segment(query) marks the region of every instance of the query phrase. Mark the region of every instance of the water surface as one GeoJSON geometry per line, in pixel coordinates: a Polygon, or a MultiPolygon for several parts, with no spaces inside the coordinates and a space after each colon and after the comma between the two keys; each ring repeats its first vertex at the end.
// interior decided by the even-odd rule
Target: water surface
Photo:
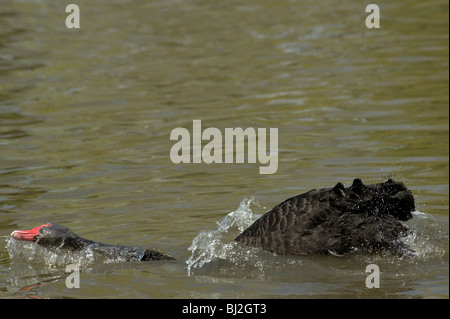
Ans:
{"type": "Polygon", "coordinates": [[[381,29],[367,29],[364,22],[366,2],[263,1],[76,1],[81,10],[81,29],[65,28],[65,4],[58,1],[4,1],[0,4],[0,297],[5,298],[41,297],[46,298],[305,298],[314,297],[385,298],[448,298],[448,240],[449,188],[448,1],[377,1],[381,11],[381,29]],[[213,258],[200,267],[188,266],[194,253],[188,249],[202,232],[212,232],[220,247],[225,247],[240,230],[233,225],[225,237],[215,231],[230,212],[250,210],[247,222],[288,198],[314,188],[334,186],[339,181],[348,186],[357,176],[367,183],[383,182],[390,177],[403,181],[416,195],[417,210],[424,213],[407,222],[416,235],[409,239],[420,254],[411,259],[388,255],[366,255],[335,258],[329,256],[283,257],[231,245],[229,251],[212,251],[213,258]],[[259,164],[173,164],[168,155],[174,143],[169,137],[173,128],[184,127],[191,131],[195,119],[201,119],[203,128],[278,128],[279,162],[276,174],[259,175],[259,164]],[[13,229],[27,229],[52,221],[69,227],[79,235],[102,242],[156,247],[177,257],[176,263],[107,263],[83,259],[80,289],[67,289],[65,267],[72,256],[54,256],[27,243],[11,243],[9,235],[13,229]],[[379,264],[382,273],[380,289],[366,289],[364,268],[371,263],[379,264]],[[246,198],[257,204],[242,205],[246,198]]]}

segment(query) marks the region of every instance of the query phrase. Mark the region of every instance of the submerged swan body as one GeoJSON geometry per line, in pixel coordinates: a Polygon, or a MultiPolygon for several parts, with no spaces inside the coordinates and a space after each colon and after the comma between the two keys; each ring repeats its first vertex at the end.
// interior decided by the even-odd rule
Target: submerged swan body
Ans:
{"type": "Polygon", "coordinates": [[[138,260],[142,261],[159,260],[174,260],[174,258],[156,250],[149,250],[144,248],[118,245],[105,244],[82,238],[75,234],[67,227],[52,223],[48,223],[34,228],[30,230],[24,231],[17,230],[12,232],[11,237],[16,240],[31,241],[49,249],[66,249],[74,251],[79,251],[86,249],[110,259],[117,259],[123,261],[131,261],[138,260]]]}
{"type": "Polygon", "coordinates": [[[360,179],[355,179],[350,187],[345,188],[341,182],[332,188],[315,189],[303,194],[288,199],[278,205],[265,214],[239,235],[235,240],[247,245],[261,248],[280,255],[305,255],[320,254],[341,256],[360,248],[370,250],[384,248],[392,248],[399,243],[398,239],[407,236],[410,230],[399,221],[405,221],[413,217],[411,212],[415,210],[414,197],[404,184],[390,179],[383,183],[368,185],[364,185],[360,179]]]}
{"type": "MultiPolygon", "coordinates": [[[[350,187],[345,188],[342,182],[331,188],[315,189],[303,194],[288,199],[273,208],[256,221],[239,235],[235,240],[246,245],[258,247],[280,255],[309,255],[316,254],[342,256],[358,249],[366,249],[370,250],[396,247],[400,244],[399,239],[408,235],[409,229],[400,222],[412,218],[411,212],[415,210],[414,195],[404,184],[390,179],[384,183],[364,185],[360,179],[355,179],[350,187]]],[[[31,241],[50,249],[67,249],[75,251],[87,249],[111,259],[119,259],[123,261],[142,260],[173,260],[174,258],[157,250],[149,250],[145,248],[105,244],[82,238],[75,234],[69,228],[56,224],[50,223],[39,226],[27,231],[15,231],[10,235],[17,240],[31,241]]]]}

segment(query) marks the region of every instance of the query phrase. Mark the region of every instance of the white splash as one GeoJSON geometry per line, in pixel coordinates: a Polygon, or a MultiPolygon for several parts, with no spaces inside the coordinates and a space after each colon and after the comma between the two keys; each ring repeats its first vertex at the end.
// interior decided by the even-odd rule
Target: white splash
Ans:
{"type": "Polygon", "coordinates": [[[21,261],[19,260],[24,260],[29,263],[38,263],[45,264],[50,269],[60,267],[69,264],[74,264],[80,266],[86,266],[92,264],[94,261],[94,256],[88,252],[79,252],[63,251],[63,254],[60,250],[52,251],[47,249],[35,244],[36,243],[28,242],[18,241],[8,237],[6,248],[12,260],[21,261]]]}
{"type": "Polygon", "coordinates": [[[251,199],[245,198],[241,201],[239,208],[235,211],[228,214],[219,222],[217,222],[217,229],[210,231],[201,231],[193,240],[191,246],[187,249],[193,253],[186,262],[188,275],[190,276],[192,267],[196,268],[200,268],[205,264],[211,262],[214,258],[225,259],[233,254],[233,249],[236,245],[234,238],[240,233],[254,222],[260,215],[253,214],[250,205],[253,204],[260,206],[255,201],[253,197],[249,198],[251,199]]]}
{"type": "Polygon", "coordinates": [[[437,219],[433,216],[424,212],[418,211],[417,210],[412,212],[413,218],[408,223],[411,233],[406,237],[401,240],[413,251],[414,260],[420,259],[423,260],[427,260],[430,258],[440,258],[444,256],[446,252],[442,243],[446,240],[448,246],[448,231],[443,230],[437,219]]]}

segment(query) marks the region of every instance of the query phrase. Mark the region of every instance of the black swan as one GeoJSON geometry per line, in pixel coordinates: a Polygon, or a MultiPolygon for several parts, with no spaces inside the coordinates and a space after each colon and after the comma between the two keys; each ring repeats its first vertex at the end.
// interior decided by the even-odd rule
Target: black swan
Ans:
{"type": "Polygon", "coordinates": [[[29,230],[25,231],[16,230],[11,233],[11,237],[16,240],[31,241],[50,249],[68,249],[73,251],[77,251],[87,249],[111,259],[119,259],[125,261],[142,260],[140,261],[161,260],[174,260],[174,258],[161,252],[154,250],[148,250],[143,248],[118,245],[105,244],[82,238],[75,234],[67,227],[52,223],[47,223],[29,230]]]}
{"type": "Polygon", "coordinates": [[[270,210],[239,235],[235,240],[247,245],[261,248],[280,255],[309,255],[316,254],[342,256],[358,249],[367,249],[372,251],[376,249],[400,247],[399,238],[407,236],[409,232],[408,228],[400,222],[412,218],[411,212],[415,210],[414,197],[404,184],[390,179],[383,183],[368,185],[364,185],[360,179],[355,179],[350,187],[346,188],[341,182],[332,188],[315,189],[303,194],[288,199],[270,210]]]}

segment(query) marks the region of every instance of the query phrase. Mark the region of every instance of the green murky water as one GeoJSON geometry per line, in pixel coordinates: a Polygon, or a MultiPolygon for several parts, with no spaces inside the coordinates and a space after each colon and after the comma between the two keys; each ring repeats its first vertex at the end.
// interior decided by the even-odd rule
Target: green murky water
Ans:
{"type": "MultiPolygon", "coordinates": [[[[0,1],[0,297],[149,298],[282,298],[339,297],[448,298],[449,127],[448,1],[378,1],[381,13],[381,29],[368,29],[365,25],[365,4],[360,1],[191,1],[76,1],[81,11],[81,29],[65,28],[65,3],[58,1],[0,1]],[[381,182],[390,177],[404,181],[414,192],[418,209],[425,213],[408,222],[417,237],[411,239],[419,253],[412,260],[393,256],[351,256],[344,258],[321,256],[306,258],[282,257],[251,250],[213,251],[213,259],[188,273],[189,247],[202,230],[214,232],[227,213],[239,210],[242,199],[254,197],[253,214],[261,214],[288,197],[319,187],[330,187],[340,181],[347,185],[357,176],[367,183],[381,182]],[[275,174],[259,175],[260,163],[226,164],[174,164],[168,155],[175,142],[170,140],[171,131],[180,126],[192,131],[193,120],[202,120],[202,128],[278,128],[278,169],[275,174]],[[10,243],[9,235],[13,229],[28,229],[50,221],[68,226],[81,236],[104,242],[157,247],[175,256],[178,262],[117,264],[83,263],[79,289],[68,289],[65,285],[67,257],[56,257],[23,243],[10,243]],[[366,289],[364,267],[372,262],[378,264],[382,273],[380,289],[366,289]]],[[[237,235],[238,230],[231,227],[227,236],[237,235]]]]}

